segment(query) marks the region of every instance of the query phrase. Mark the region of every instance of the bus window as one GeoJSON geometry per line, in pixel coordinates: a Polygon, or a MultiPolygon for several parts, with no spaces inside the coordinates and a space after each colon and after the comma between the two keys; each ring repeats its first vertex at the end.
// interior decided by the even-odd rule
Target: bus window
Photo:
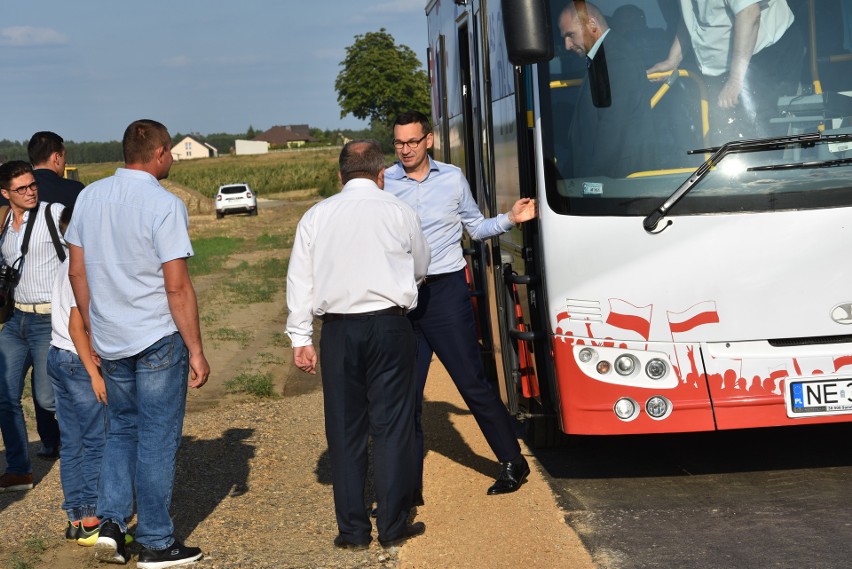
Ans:
{"type": "MultiPolygon", "coordinates": [[[[701,38],[689,38],[677,69],[647,74],[649,60],[665,61],[669,48],[661,38],[674,38],[674,27],[690,19],[709,17],[701,7],[694,16],[661,11],[657,2],[600,1],[583,16],[569,3],[551,1],[551,20],[557,52],[553,60],[539,66],[543,135],[548,168],[547,198],[555,212],[576,215],[646,215],[681,185],[709,154],[688,151],[715,147],[729,141],[813,132],[844,134],[852,131],[852,60],[850,34],[852,19],[846,4],[836,0],[818,2],[812,27],[810,12],[794,2],[777,1],[778,11],[768,23],[761,21],[770,38],[759,38],[781,54],[795,53],[798,57],[784,56],[796,78],[791,85],[782,85],[761,71],[766,52],[754,55],[737,107],[723,108],[721,94],[727,84],[726,75],[716,76],[701,51],[701,38]],[[599,108],[588,103],[600,79],[597,60],[602,55],[613,105],[599,108]],[[628,27],[626,35],[618,27],[628,27]]],[[[852,157],[852,148],[842,144],[819,144],[812,148],[785,149],[731,156],[724,160],[671,211],[672,215],[801,209],[852,204],[848,167],[824,168],[817,171],[768,170],[748,171],[752,167],[803,161],[841,160],[852,157]]]]}

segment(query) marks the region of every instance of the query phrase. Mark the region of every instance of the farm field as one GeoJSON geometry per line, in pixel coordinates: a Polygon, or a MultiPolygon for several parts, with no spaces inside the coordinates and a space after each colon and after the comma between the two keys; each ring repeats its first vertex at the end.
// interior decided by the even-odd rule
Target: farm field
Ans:
{"type": "MultiPolygon", "coordinates": [[[[338,147],[273,152],[262,155],[234,156],[227,155],[214,158],[178,161],[173,164],[169,177],[170,181],[198,192],[205,197],[213,198],[219,186],[226,183],[245,182],[261,197],[268,198],[296,190],[312,189],[321,195],[330,195],[338,190],[337,169],[338,147]]],[[[86,184],[113,174],[115,169],[123,165],[118,162],[111,163],[83,164],[77,166],[81,181],[86,184]]]]}

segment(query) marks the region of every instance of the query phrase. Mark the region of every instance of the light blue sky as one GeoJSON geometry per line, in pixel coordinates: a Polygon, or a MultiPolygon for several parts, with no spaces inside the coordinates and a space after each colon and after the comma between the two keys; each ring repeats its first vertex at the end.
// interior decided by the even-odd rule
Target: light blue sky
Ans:
{"type": "Polygon", "coordinates": [[[260,130],[276,125],[305,123],[322,129],[361,128],[367,125],[349,115],[341,121],[334,83],[347,48],[357,35],[385,28],[398,42],[413,48],[424,67],[426,63],[426,0],[197,0],[129,2],[125,0],[4,0],[0,14],[0,67],[3,79],[0,89],[0,139],[27,140],[37,130],[53,130],[69,141],[119,141],[126,126],[138,117],[162,121],[172,133],[244,132],[250,125],[260,130]]]}

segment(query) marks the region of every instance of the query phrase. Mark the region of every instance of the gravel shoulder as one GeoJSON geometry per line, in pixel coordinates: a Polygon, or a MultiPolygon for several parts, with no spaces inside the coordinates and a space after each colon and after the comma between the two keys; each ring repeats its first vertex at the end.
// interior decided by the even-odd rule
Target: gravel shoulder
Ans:
{"type": "MultiPolygon", "coordinates": [[[[219,283],[231,278],[228,267],[246,259],[231,260],[220,272],[196,280],[205,332],[205,348],[213,370],[208,386],[190,393],[180,452],[172,510],[178,538],[203,549],[205,557],[194,566],[200,569],[271,568],[477,568],[552,567],[593,568],[592,560],[573,531],[563,522],[564,517],[532,454],[524,447],[534,472],[519,492],[501,497],[484,494],[498,468],[475,422],[440,364],[434,363],[427,386],[424,423],[428,451],[425,466],[425,505],[416,511],[416,520],[426,522],[426,533],[398,547],[385,550],[375,542],[367,551],[340,551],[331,545],[336,534],[319,378],[303,374],[291,365],[292,351],[279,343],[286,312],[283,293],[278,291],[264,302],[233,307],[213,313],[219,283]],[[264,399],[227,393],[223,384],[239,373],[258,370],[272,374],[278,398],[264,399]],[[212,338],[211,331],[223,327],[246,332],[243,342],[212,338]]],[[[35,488],[30,492],[0,494],[0,566],[16,569],[83,569],[102,566],[92,559],[93,550],[64,542],[65,514],[60,508],[62,498],[58,462],[34,461],[35,488]]],[[[264,209],[258,217],[232,216],[218,223],[210,215],[190,221],[201,232],[251,237],[275,231],[290,231],[309,204],[302,202],[264,209]]],[[[34,424],[29,422],[32,455],[37,449],[34,424]]]]}

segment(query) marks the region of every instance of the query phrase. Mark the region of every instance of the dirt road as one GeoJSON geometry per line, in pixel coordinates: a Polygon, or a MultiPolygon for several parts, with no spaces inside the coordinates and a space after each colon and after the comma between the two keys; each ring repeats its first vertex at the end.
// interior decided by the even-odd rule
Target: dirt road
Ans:
{"type": "MultiPolygon", "coordinates": [[[[207,386],[190,394],[173,504],[176,535],[206,552],[198,568],[438,568],[593,567],[590,557],[567,525],[534,461],[531,477],[519,492],[501,497],[484,494],[498,468],[474,421],[442,367],[434,364],[427,388],[424,421],[427,438],[425,505],[417,510],[416,519],[427,524],[426,534],[388,551],[375,544],[365,552],[339,551],[330,544],[336,534],[322,416],[322,396],[318,377],[304,375],[291,366],[292,354],[281,334],[286,313],[282,286],[259,302],[239,302],[228,285],[238,278],[239,266],[288,257],[289,251],[277,248],[235,253],[213,274],[196,279],[208,358],[214,371],[207,386]],[[278,398],[266,399],[226,392],[225,383],[239,374],[268,374],[272,377],[278,398]]],[[[28,493],[0,494],[0,567],[43,569],[97,567],[88,549],[64,542],[58,463],[35,461],[36,488],[28,493]]],[[[220,235],[252,240],[291,235],[296,222],[311,202],[299,202],[263,209],[258,217],[236,216],[217,222],[212,215],[191,218],[193,238],[220,235]]],[[[30,425],[31,442],[36,430],[30,425]]]]}

